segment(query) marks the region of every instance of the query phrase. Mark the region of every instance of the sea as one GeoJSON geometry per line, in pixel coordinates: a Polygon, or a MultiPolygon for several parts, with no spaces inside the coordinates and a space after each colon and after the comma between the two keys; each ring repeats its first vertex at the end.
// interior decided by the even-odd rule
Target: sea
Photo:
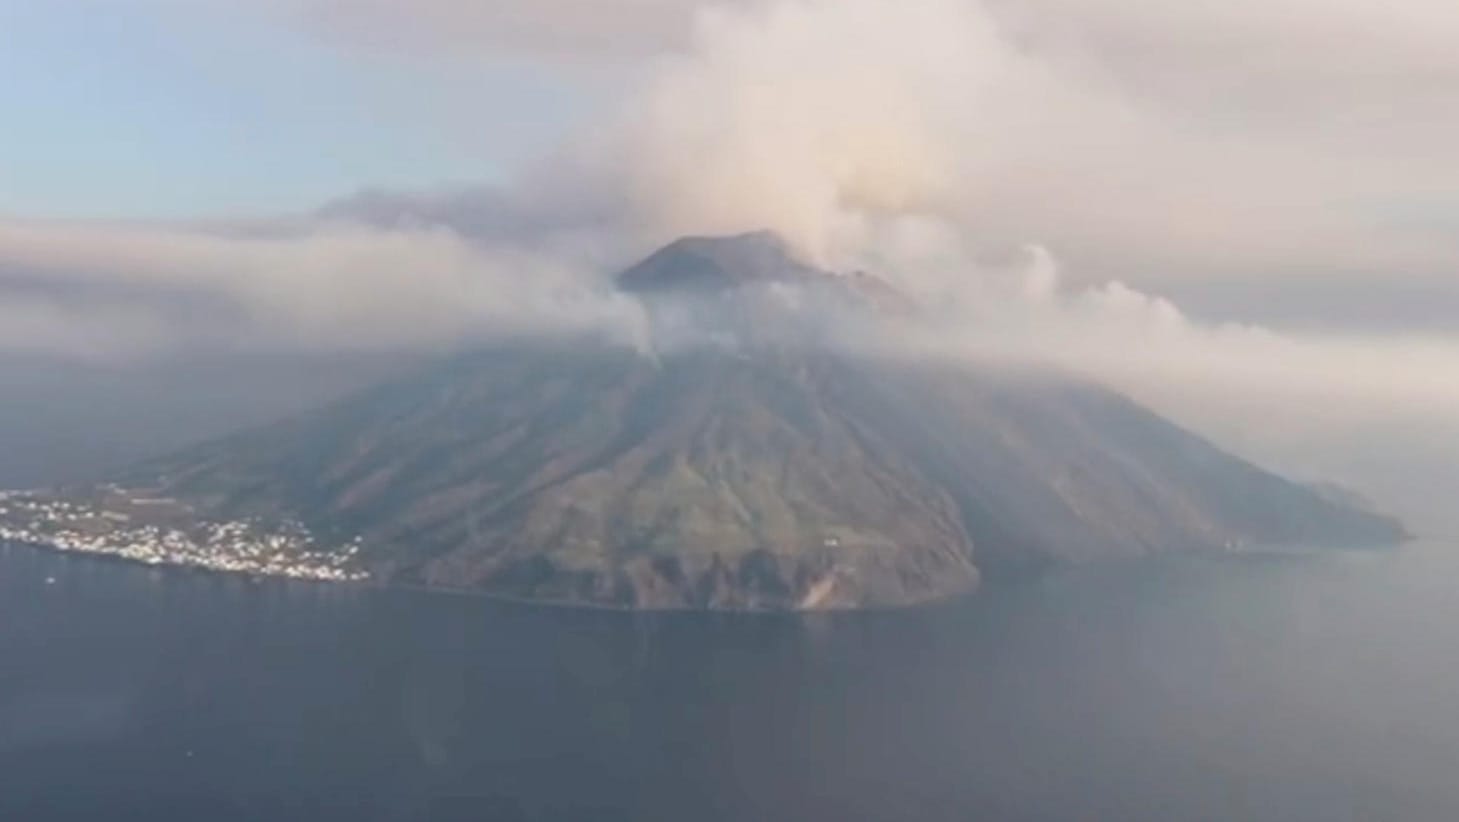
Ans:
{"type": "Polygon", "coordinates": [[[478,820],[482,822],[925,822],[987,820],[1126,822],[1451,822],[1459,818],[1459,544],[1430,539],[1393,550],[1284,552],[1215,559],[1178,558],[1073,569],[989,588],[970,598],[910,611],[803,616],[665,615],[563,610],[409,591],[269,581],[134,566],[13,546],[0,547],[0,820],[210,822],[478,820]]]}

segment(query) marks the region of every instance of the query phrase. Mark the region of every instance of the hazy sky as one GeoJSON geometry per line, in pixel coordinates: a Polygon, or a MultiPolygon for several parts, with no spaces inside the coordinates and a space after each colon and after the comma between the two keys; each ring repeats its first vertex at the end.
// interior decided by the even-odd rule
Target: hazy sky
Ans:
{"type": "Polygon", "coordinates": [[[585,107],[583,92],[537,67],[488,53],[364,52],[321,37],[293,14],[271,12],[267,1],[233,3],[193,0],[0,0],[0,111],[4,112],[3,154],[0,158],[0,214],[19,216],[138,218],[269,214],[311,210],[323,201],[367,185],[418,186],[500,177],[544,140],[554,140],[585,107]]]}
{"type": "Polygon", "coordinates": [[[639,317],[602,287],[605,273],[677,235],[773,229],[824,266],[876,270],[948,310],[914,342],[939,349],[1049,358],[1093,371],[1163,408],[1236,438],[1278,420],[1286,433],[1319,423],[1348,436],[1374,423],[1459,421],[1459,48],[1459,5],[1442,0],[594,0],[0,0],[0,355],[119,366],[196,352],[260,355],[424,351],[502,332],[607,330],[634,338],[639,317]]]}

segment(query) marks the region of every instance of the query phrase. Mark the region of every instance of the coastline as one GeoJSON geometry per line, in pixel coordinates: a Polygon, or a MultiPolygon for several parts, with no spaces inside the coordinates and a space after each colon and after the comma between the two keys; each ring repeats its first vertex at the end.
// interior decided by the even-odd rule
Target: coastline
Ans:
{"type": "Polygon", "coordinates": [[[979,595],[977,590],[961,594],[908,605],[875,605],[810,609],[692,608],[638,607],[579,601],[545,599],[474,589],[455,588],[379,580],[373,578],[344,580],[301,577],[167,562],[152,563],[111,553],[69,550],[46,544],[0,538],[0,549],[18,549],[65,559],[104,563],[138,569],[152,569],[168,574],[182,574],[228,578],[256,583],[301,583],[319,587],[341,588],[358,591],[401,592],[422,595],[481,600],[520,607],[630,615],[758,617],[762,618],[824,616],[846,616],[860,614],[887,614],[936,608],[979,595]]]}
{"type": "MultiPolygon", "coordinates": [[[[642,616],[712,616],[774,618],[905,613],[942,607],[977,596],[987,587],[1004,588],[1008,585],[986,585],[965,593],[907,605],[875,605],[808,609],[698,608],[637,607],[582,601],[544,599],[478,589],[452,588],[369,578],[339,579],[315,578],[221,568],[174,562],[148,562],[112,553],[70,550],[42,543],[0,538],[0,549],[19,549],[66,559],[105,563],[141,569],[153,569],[168,574],[186,574],[230,578],[253,583],[298,583],[357,591],[398,592],[424,596],[479,600],[518,607],[642,616]]],[[[1147,563],[1151,560],[1185,558],[1235,562],[1286,559],[1317,559],[1331,555],[1333,549],[1310,546],[1252,546],[1241,550],[1214,552],[1186,552],[1164,556],[1135,558],[1103,564],[1107,568],[1115,568],[1128,563],[1147,563]]],[[[1395,550],[1416,541],[1430,541],[1423,537],[1411,537],[1400,544],[1346,549],[1360,553],[1395,550]]],[[[1444,542],[1443,537],[1431,541],[1444,542]]],[[[1459,538],[1450,538],[1456,545],[1459,538]]]]}
{"type": "Polygon", "coordinates": [[[99,563],[137,569],[149,569],[171,574],[205,576],[255,582],[275,582],[300,583],[323,587],[377,588],[390,587],[368,580],[331,579],[229,569],[177,562],[151,562],[110,552],[70,550],[39,542],[0,538],[0,549],[16,549],[67,560],[99,563]]]}

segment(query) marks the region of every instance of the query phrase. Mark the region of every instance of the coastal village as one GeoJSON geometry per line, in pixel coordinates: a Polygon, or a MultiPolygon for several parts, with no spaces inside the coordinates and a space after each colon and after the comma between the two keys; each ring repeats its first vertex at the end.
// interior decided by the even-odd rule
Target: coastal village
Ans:
{"type": "Polygon", "coordinates": [[[210,522],[193,520],[187,508],[173,499],[137,496],[114,486],[105,486],[90,494],[64,497],[36,492],[0,492],[0,542],[22,544],[70,553],[106,556],[156,566],[181,566],[212,571],[316,581],[358,582],[370,579],[359,563],[360,538],[335,547],[319,545],[306,527],[295,521],[269,527],[255,521],[210,522]]]}

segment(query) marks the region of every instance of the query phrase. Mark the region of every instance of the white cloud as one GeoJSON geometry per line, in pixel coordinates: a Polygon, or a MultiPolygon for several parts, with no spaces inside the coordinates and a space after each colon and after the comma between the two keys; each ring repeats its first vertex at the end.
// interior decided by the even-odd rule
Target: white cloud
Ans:
{"type": "Polygon", "coordinates": [[[223,233],[198,228],[11,222],[0,223],[0,272],[0,304],[27,321],[11,326],[0,343],[96,356],[129,355],[184,346],[257,349],[394,349],[431,348],[522,333],[608,333],[632,341],[638,319],[634,304],[606,293],[598,280],[583,275],[561,259],[502,246],[484,247],[438,227],[386,230],[341,223],[311,223],[261,234],[223,233]]]}
{"type": "Polygon", "coordinates": [[[853,325],[850,338],[878,353],[923,359],[1052,365],[1101,382],[1251,458],[1297,477],[1338,479],[1374,493],[1420,528],[1454,522],[1440,486],[1428,477],[1453,477],[1459,454],[1459,334],[1284,331],[1250,324],[1205,322],[1189,317],[1171,302],[1116,281],[1087,287],[1066,281],[1049,252],[1036,246],[997,266],[982,262],[963,234],[937,220],[915,219],[885,224],[857,257],[866,268],[898,272],[898,281],[928,312],[919,323],[877,330],[853,325]]]}

